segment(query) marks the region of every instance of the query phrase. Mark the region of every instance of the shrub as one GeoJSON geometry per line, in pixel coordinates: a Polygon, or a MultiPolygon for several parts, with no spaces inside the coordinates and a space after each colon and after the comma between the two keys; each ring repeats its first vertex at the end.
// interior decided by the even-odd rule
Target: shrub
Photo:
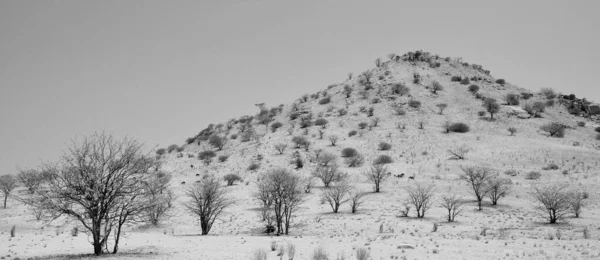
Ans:
{"type": "Polygon", "coordinates": [[[514,127],[509,127],[508,130],[512,137],[517,131],[518,130],[514,127]]]}
{"type": "Polygon", "coordinates": [[[364,157],[360,154],[356,154],[356,155],[350,157],[346,157],[346,159],[345,160],[349,168],[350,167],[359,167],[363,165],[364,161],[364,157]]]}
{"type": "Polygon", "coordinates": [[[395,113],[396,111],[396,115],[401,116],[405,115],[406,113],[406,111],[399,106],[395,107],[394,108],[395,113]]]}
{"type": "Polygon", "coordinates": [[[186,139],[186,144],[189,144],[187,145],[194,143],[196,139],[197,138],[191,137],[186,139]]]}
{"type": "Polygon", "coordinates": [[[416,185],[407,188],[408,198],[406,202],[414,206],[417,213],[417,218],[421,218],[425,217],[425,213],[431,206],[433,202],[433,198],[435,194],[435,190],[433,185],[425,185],[417,183],[416,185]]]}
{"type": "MultiPolygon", "coordinates": [[[[549,107],[553,107],[555,103],[555,101],[553,100],[547,100],[545,103],[546,106],[549,107]]],[[[573,114],[578,114],[579,112],[575,113],[573,114]]],[[[577,109],[579,109],[578,107],[577,109]]]]}
{"type": "Polygon", "coordinates": [[[167,152],[170,153],[178,148],[178,145],[172,144],[174,145],[170,145],[167,149],[167,152]]]}
{"type": "Polygon", "coordinates": [[[502,85],[506,84],[506,81],[503,79],[497,79],[495,82],[498,84],[502,85]]]}
{"type": "Polygon", "coordinates": [[[375,165],[388,164],[393,163],[393,159],[390,156],[386,155],[380,155],[374,160],[373,164],[375,165]]]}
{"type": "Polygon", "coordinates": [[[292,142],[295,144],[295,148],[297,149],[301,147],[307,143],[308,141],[305,137],[299,136],[295,136],[292,138],[292,142]]]}
{"type": "Polygon", "coordinates": [[[487,110],[488,113],[490,113],[490,119],[493,120],[493,115],[496,113],[500,111],[500,107],[497,103],[495,99],[491,98],[486,98],[483,103],[483,107],[487,110]]]}
{"type": "Polygon", "coordinates": [[[351,96],[351,94],[353,90],[349,85],[345,85],[344,88],[343,92],[346,96],[346,98],[350,98],[351,96]]]}
{"type": "Polygon", "coordinates": [[[519,96],[516,94],[514,94],[510,93],[512,94],[507,94],[505,97],[505,99],[507,103],[507,105],[519,105],[519,96]]]}
{"type": "Polygon", "coordinates": [[[156,154],[160,156],[166,153],[166,149],[165,148],[161,148],[156,150],[156,154]]]}
{"type": "Polygon", "coordinates": [[[381,99],[376,97],[372,99],[371,102],[373,104],[381,103],[379,102],[382,100],[379,100],[381,99]]]}
{"type": "Polygon", "coordinates": [[[557,221],[562,219],[568,214],[571,207],[570,203],[571,201],[571,192],[567,188],[567,186],[558,184],[551,185],[539,186],[534,186],[531,193],[536,202],[541,206],[536,208],[540,209],[540,213],[547,214],[547,219],[550,224],[555,224],[557,221]]]}
{"type": "Polygon", "coordinates": [[[549,88],[543,88],[540,90],[540,94],[544,96],[548,99],[554,99],[556,96],[556,94],[553,89],[549,88]]]}
{"type": "Polygon", "coordinates": [[[478,111],[478,116],[485,116],[486,114],[486,112],[484,111],[478,111]]]}
{"type": "Polygon", "coordinates": [[[388,170],[386,166],[382,164],[375,164],[371,166],[369,170],[363,172],[363,174],[368,180],[374,184],[374,192],[380,192],[381,184],[389,177],[388,172],[388,170]]]}
{"type": "Polygon", "coordinates": [[[364,122],[362,122],[358,124],[359,129],[365,129],[368,125],[368,123],[364,122]]]}
{"type": "Polygon", "coordinates": [[[582,121],[578,121],[580,122],[577,122],[577,125],[580,127],[585,127],[586,123],[587,122],[582,121]]]}
{"type": "Polygon", "coordinates": [[[260,169],[260,165],[254,162],[252,163],[251,163],[247,169],[250,171],[254,171],[258,169],[259,167],[260,169]]]}
{"type": "Polygon", "coordinates": [[[470,84],[470,81],[468,77],[466,77],[462,79],[461,82],[462,85],[466,85],[470,84]]]}
{"type": "Polygon", "coordinates": [[[341,152],[341,157],[352,157],[358,155],[358,151],[356,149],[352,148],[344,148],[341,152]]]}
{"type": "Polygon", "coordinates": [[[240,181],[242,180],[240,176],[236,174],[228,174],[224,176],[224,180],[226,181],[228,186],[232,186],[235,182],[240,181]]]}
{"type": "Polygon", "coordinates": [[[541,173],[539,172],[533,171],[526,173],[525,179],[532,180],[537,180],[541,177],[541,173]]]}
{"type": "Polygon", "coordinates": [[[357,135],[357,131],[355,130],[351,130],[350,132],[349,130],[348,136],[351,137],[357,135]]]}
{"type": "Polygon", "coordinates": [[[227,161],[227,160],[229,157],[229,155],[222,155],[218,157],[219,162],[223,162],[227,161]]]}
{"type": "Polygon", "coordinates": [[[541,126],[540,129],[545,132],[546,132],[552,137],[556,137],[560,138],[564,137],[564,133],[565,127],[558,123],[554,122],[541,126]]]}
{"type": "Polygon", "coordinates": [[[367,116],[369,116],[369,117],[374,115],[374,107],[369,107],[367,111],[367,116]]]}
{"type": "Polygon", "coordinates": [[[207,150],[200,152],[198,155],[198,159],[205,161],[209,160],[216,156],[216,153],[214,151],[207,150]]]}
{"type": "Polygon", "coordinates": [[[386,151],[391,149],[391,144],[384,142],[380,142],[379,145],[379,150],[386,151]]]}
{"type": "Polygon", "coordinates": [[[319,100],[319,104],[322,105],[324,105],[330,103],[330,97],[324,97],[326,98],[321,98],[323,99],[319,100]]]}
{"type": "Polygon", "coordinates": [[[469,86],[468,90],[473,93],[475,93],[479,91],[479,86],[474,84],[473,84],[469,86]]]}
{"type": "Polygon", "coordinates": [[[397,83],[393,85],[392,86],[392,93],[394,94],[398,94],[401,96],[408,94],[410,91],[410,90],[405,84],[401,83],[397,83]]]}
{"type": "Polygon", "coordinates": [[[327,254],[323,248],[324,247],[317,247],[313,252],[310,259],[313,260],[328,260],[328,258],[327,254]]]}
{"type": "Polygon", "coordinates": [[[320,126],[323,128],[326,128],[327,123],[328,125],[328,120],[327,120],[323,118],[318,118],[320,119],[316,119],[314,123],[315,125],[320,126]]]}
{"type": "Polygon", "coordinates": [[[340,108],[338,111],[339,116],[343,116],[347,114],[348,112],[346,109],[340,108]]]}
{"type": "Polygon", "coordinates": [[[443,112],[447,107],[448,105],[444,103],[439,103],[441,104],[436,104],[436,106],[439,110],[439,113],[440,115],[444,113],[443,112]]]}
{"type": "Polygon", "coordinates": [[[452,82],[460,82],[462,80],[461,76],[452,76],[451,79],[452,82]]]}
{"type": "Polygon", "coordinates": [[[271,127],[271,131],[274,132],[276,132],[277,129],[283,126],[283,124],[279,122],[273,122],[270,127],[271,127]]]}
{"type": "Polygon", "coordinates": [[[212,135],[209,139],[209,144],[219,150],[223,150],[222,149],[226,143],[227,140],[226,137],[221,137],[217,135],[212,135]]]}
{"type": "Polygon", "coordinates": [[[555,164],[555,163],[551,163],[546,166],[541,169],[545,170],[557,170],[559,169],[558,165],[555,164]]]}
{"type": "Polygon", "coordinates": [[[297,112],[291,112],[289,118],[290,116],[290,120],[294,120],[298,118],[300,114],[297,112]]]}
{"type": "Polygon", "coordinates": [[[411,99],[408,104],[409,104],[410,107],[415,108],[419,108],[421,106],[421,102],[417,100],[413,99],[411,99]]]}
{"type": "Polygon", "coordinates": [[[469,132],[470,129],[468,125],[464,123],[452,123],[448,129],[448,130],[452,132],[464,133],[469,132]]]}
{"type": "Polygon", "coordinates": [[[503,173],[510,176],[514,176],[513,177],[518,175],[518,172],[517,171],[513,169],[508,169],[510,170],[507,170],[503,173]]]}
{"type": "MultiPolygon", "coordinates": [[[[313,172],[311,174],[312,176],[321,180],[326,188],[330,187],[330,185],[334,182],[340,182],[344,180],[347,176],[347,175],[343,173],[338,170],[339,167],[334,163],[332,163],[327,166],[323,166],[321,165],[317,166],[313,172]]],[[[335,208],[333,213],[337,213],[335,208]]]]}
{"type": "Polygon", "coordinates": [[[444,88],[439,82],[435,81],[433,81],[432,84],[431,89],[434,94],[437,94],[437,91],[443,91],[444,89],[444,88]]]}
{"type": "Polygon", "coordinates": [[[533,94],[531,93],[523,92],[522,91],[521,96],[523,100],[527,100],[531,98],[532,96],[533,98],[533,94]]]}

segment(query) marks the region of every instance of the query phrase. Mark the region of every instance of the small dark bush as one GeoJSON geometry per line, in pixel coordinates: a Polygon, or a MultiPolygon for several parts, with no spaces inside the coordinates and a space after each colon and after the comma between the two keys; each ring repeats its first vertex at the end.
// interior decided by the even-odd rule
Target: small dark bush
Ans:
{"type": "Polygon", "coordinates": [[[506,84],[506,81],[503,79],[497,79],[495,82],[498,84],[502,85],[506,84]]]}
{"type": "Polygon", "coordinates": [[[344,148],[341,152],[341,157],[352,157],[357,155],[358,153],[356,149],[352,148],[344,148]]]}
{"type": "Polygon", "coordinates": [[[315,125],[320,126],[323,128],[325,128],[328,123],[328,120],[327,120],[323,118],[318,118],[320,119],[316,119],[314,123],[315,125]]]}
{"type": "Polygon", "coordinates": [[[580,127],[585,127],[586,126],[586,122],[582,121],[578,121],[580,122],[577,122],[577,125],[580,127]]]}
{"type": "Polygon", "coordinates": [[[553,100],[549,100],[545,102],[546,106],[549,107],[553,107],[555,103],[555,101],[553,100]]]}
{"type": "Polygon", "coordinates": [[[330,103],[330,97],[324,97],[326,98],[321,98],[323,99],[319,100],[319,104],[322,105],[330,103]]]}
{"type": "Polygon", "coordinates": [[[249,171],[254,171],[258,169],[259,167],[260,169],[260,165],[256,163],[251,163],[248,168],[249,171]]]}
{"type": "Polygon", "coordinates": [[[521,97],[523,100],[527,100],[531,98],[532,96],[533,98],[533,94],[531,93],[523,92],[521,93],[521,97]]]}
{"type": "Polygon", "coordinates": [[[178,145],[172,144],[174,145],[170,145],[167,149],[167,152],[170,153],[178,148],[178,145]]]}
{"type": "Polygon", "coordinates": [[[380,99],[376,97],[377,98],[373,98],[371,101],[371,103],[375,104],[380,103],[380,99]]]}
{"type": "Polygon", "coordinates": [[[160,156],[161,155],[165,154],[166,153],[166,149],[162,148],[161,148],[157,150],[156,149],[156,154],[160,156]]]}
{"type": "Polygon", "coordinates": [[[196,139],[197,138],[191,137],[189,138],[188,139],[187,137],[186,142],[188,145],[194,143],[196,139]]]}
{"type": "Polygon", "coordinates": [[[555,123],[549,123],[540,127],[541,130],[548,133],[550,137],[557,137],[561,138],[564,137],[564,132],[565,128],[563,125],[553,122],[555,123]]]}
{"type": "Polygon", "coordinates": [[[358,124],[358,127],[361,129],[366,129],[364,128],[368,127],[368,123],[364,122],[362,122],[358,124]]]}
{"type": "Polygon", "coordinates": [[[219,162],[223,162],[227,161],[227,160],[229,157],[229,155],[222,155],[218,157],[219,162]]]}
{"type": "Polygon", "coordinates": [[[452,82],[460,82],[462,80],[461,76],[452,76],[451,79],[452,82]]]}
{"type": "Polygon", "coordinates": [[[347,163],[348,167],[359,167],[363,165],[364,161],[364,157],[360,154],[356,154],[355,156],[349,157],[346,158],[345,161],[347,163]]]}
{"type": "Polygon", "coordinates": [[[411,99],[409,102],[409,106],[413,108],[419,108],[421,106],[421,102],[417,100],[411,99]]]}
{"type": "Polygon", "coordinates": [[[507,103],[507,105],[518,105],[520,104],[519,97],[517,94],[507,94],[505,97],[505,99],[507,103]]]}
{"type": "Polygon", "coordinates": [[[298,118],[300,114],[297,112],[292,112],[290,115],[290,120],[294,120],[298,118]]]}
{"type": "Polygon", "coordinates": [[[486,114],[486,112],[484,111],[479,111],[478,114],[478,116],[485,116],[486,114]]]}
{"type": "Polygon", "coordinates": [[[233,134],[229,137],[233,140],[237,139],[238,135],[237,137],[237,134],[233,134]]]}
{"type": "Polygon", "coordinates": [[[469,86],[468,90],[473,93],[475,93],[479,91],[479,86],[474,84],[473,84],[469,86]]]}
{"type": "Polygon", "coordinates": [[[470,84],[470,81],[468,77],[466,77],[462,79],[461,82],[462,85],[466,85],[470,84]]]}
{"type": "Polygon", "coordinates": [[[343,116],[347,114],[348,112],[346,109],[340,108],[338,111],[339,116],[343,116]]]}
{"type": "Polygon", "coordinates": [[[454,123],[450,125],[449,130],[449,131],[453,132],[464,133],[469,132],[470,129],[468,125],[464,123],[454,123]]]}
{"type": "Polygon", "coordinates": [[[272,132],[276,132],[277,129],[283,126],[283,124],[279,122],[276,122],[272,123],[270,127],[271,127],[272,132]]]}
{"type": "Polygon", "coordinates": [[[386,164],[393,163],[393,159],[390,156],[386,155],[380,155],[374,160],[373,164],[377,165],[382,164],[386,164]]]}
{"type": "Polygon", "coordinates": [[[598,127],[596,127],[595,130],[596,132],[600,133],[600,126],[598,127]]]}
{"type": "Polygon", "coordinates": [[[351,137],[357,135],[357,131],[355,130],[351,130],[350,132],[349,130],[348,136],[351,137]]]}
{"type": "Polygon", "coordinates": [[[384,150],[382,151],[390,150],[392,145],[388,143],[384,142],[380,142],[379,145],[379,150],[384,150]]]}
{"type": "Polygon", "coordinates": [[[528,173],[527,173],[525,177],[525,179],[532,180],[536,180],[540,178],[541,177],[541,173],[540,172],[532,171],[528,173]]]}
{"type": "Polygon", "coordinates": [[[224,176],[224,180],[226,181],[228,186],[232,186],[235,182],[240,181],[242,180],[240,176],[236,174],[228,174],[224,176]]]}
{"type": "Polygon", "coordinates": [[[551,163],[546,166],[541,169],[545,170],[557,170],[559,169],[558,165],[555,164],[555,163],[551,163]]]}

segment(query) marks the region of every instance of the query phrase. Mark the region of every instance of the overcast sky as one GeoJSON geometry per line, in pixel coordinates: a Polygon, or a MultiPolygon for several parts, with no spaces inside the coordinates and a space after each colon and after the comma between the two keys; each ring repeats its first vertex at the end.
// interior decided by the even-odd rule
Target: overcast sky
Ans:
{"type": "Polygon", "coordinates": [[[392,52],[400,54],[419,49],[443,56],[462,57],[464,61],[483,65],[496,77],[535,91],[544,86],[600,102],[598,78],[600,55],[598,1],[347,1],[147,1],[42,1],[0,0],[0,174],[15,172],[17,166],[32,167],[41,161],[56,160],[72,137],[91,134],[97,130],[107,130],[119,136],[128,135],[146,143],[148,147],[181,144],[209,124],[257,112],[254,104],[264,102],[271,106],[291,102],[302,94],[315,92],[344,79],[349,71],[358,73],[374,66],[373,60],[392,52]]]}

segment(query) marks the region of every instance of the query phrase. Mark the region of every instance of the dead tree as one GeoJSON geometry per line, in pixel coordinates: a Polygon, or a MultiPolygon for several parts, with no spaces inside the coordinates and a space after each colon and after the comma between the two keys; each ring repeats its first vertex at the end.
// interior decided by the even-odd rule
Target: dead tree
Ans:
{"type": "Polygon", "coordinates": [[[413,186],[407,188],[408,196],[407,202],[415,207],[415,209],[417,212],[417,218],[423,218],[426,212],[431,206],[433,202],[434,190],[434,185],[426,185],[418,183],[413,186]]]}
{"type": "Polygon", "coordinates": [[[447,220],[449,222],[454,222],[456,216],[460,214],[463,209],[464,202],[463,201],[460,197],[455,194],[448,194],[450,195],[445,195],[440,198],[439,200],[439,204],[440,206],[448,211],[447,220]]]}
{"type": "Polygon", "coordinates": [[[187,191],[187,195],[190,200],[185,206],[188,210],[199,218],[203,235],[208,235],[215,221],[220,218],[226,209],[232,205],[234,201],[229,197],[228,192],[220,183],[220,181],[213,177],[208,177],[195,184],[191,189],[187,191]]]}
{"type": "Polygon", "coordinates": [[[478,167],[471,166],[467,167],[461,167],[464,173],[460,178],[467,183],[471,188],[472,192],[476,199],[478,204],[478,210],[482,210],[482,199],[491,191],[488,187],[489,181],[493,176],[493,173],[491,169],[484,167],[478,167]]]}
{"type": "Polygon", "coordinates": [[[11,193],[17,186],[18,185],[17,181],[15,177],[11,175],[4,175],[0,176],[0,190],[3,192],[4,196],[4,203],[3,205],[6,210],[7,207],[7,200],[11,193]]]}
{"type": "Polygon", "coordinates": [[[334,213],[338,213],[339,207],[344,203],[348,202],[351,189],[347,182],[342,182],[334,185],[323,191],[322,196],[323,200],[329,203],[334,213]]]}

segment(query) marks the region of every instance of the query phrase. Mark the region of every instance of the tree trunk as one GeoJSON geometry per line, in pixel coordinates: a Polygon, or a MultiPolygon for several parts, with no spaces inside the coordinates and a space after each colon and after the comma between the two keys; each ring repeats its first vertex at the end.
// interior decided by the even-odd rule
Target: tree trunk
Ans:
{"type": "Polygon", "coordinates": [[[5,194],[4,203],[5,204],[3,205],[5,210],[7,207],[7,202],[8,194],[5,194]]]}
{"type": "Polygon", "coordinates": [[[102,253],[102,242],[101,244],[98,240],[98,242],[95,241],[93,245],[94,247],[94,254],[97,255],[101,255],[102,253]]]}

